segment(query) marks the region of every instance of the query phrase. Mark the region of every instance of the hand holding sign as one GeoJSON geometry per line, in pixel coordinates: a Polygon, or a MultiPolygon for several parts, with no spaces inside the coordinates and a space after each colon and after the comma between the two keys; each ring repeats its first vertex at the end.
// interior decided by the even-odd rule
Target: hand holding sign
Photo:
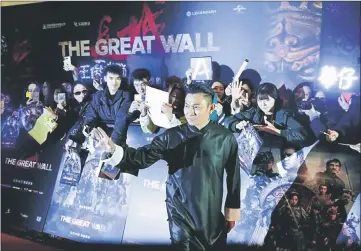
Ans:
{"type": "Polygon", "coordinates": [[[211,57],[200,57],[198,58],[191,58],[191,70],[192,68],[191,79],[194,80],[212,80],[212,61],[211,57]]]}

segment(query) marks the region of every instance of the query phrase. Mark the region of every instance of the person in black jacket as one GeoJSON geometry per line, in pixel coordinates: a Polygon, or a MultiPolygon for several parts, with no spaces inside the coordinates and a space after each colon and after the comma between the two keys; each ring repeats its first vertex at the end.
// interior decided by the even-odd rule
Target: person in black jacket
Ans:
{"type": "Polygon", "coordinates": [[[84,124],[86,112],[91,102],[91,97],[88,89],[82,82],[78,81],[76,81],[73,90],[73,96],[75,101],[77,102],[73,104],[75,105],[74,110],[78,116],[78,119],[69,131],[67,144],[66,142],[65,147],[66,151],[67,150],[71,147],[75,145],[74,143],[79,144],[80,144],[85,141],[85,137],[82,132],[84,124]]]}
{"type": "Polygon", "coordinates": [[[133,171],[136,176],[140,169],[146,168],[162,159],[168,162],[169,172],[166,190],[166,202],[171,240],[176,250],[207,250],[212,249],[221,250],[226,243],[227,234],[234,226],[240,215],[240,169],[238,161],[238,145],[233,134],[221,126],[210,122],[209,115],[214,109],[212,88],[196,84],[192,84],[185,99],[184,112],[188,123],[169,129],[154,138],[150,144],[136,149],[126,146],[115,145],[102,129],[94,129],[93,136],[95,141],[99,142],[99,147],[112,154],[110,158],[104,160],[110,165],[115,166],[123,172],[133,171]],[[225,202],[225,217],[222,213],[223,183],[224,171],[227,175],[227,194],[225,202]]]}
{"type": "Polygon", "coordinates": [[[147,115],[147,110],[145,106],[146,86],[150,86],[150,81],[151,75],[150,73],[147,69],[141,68],[137,69],[136,69],[132,72],[132,76],[130,90],[134,94],[135,94],[139,95],[140,99],[135,99],[131,104],[128,113],[127,117],[128,123],[131,123],[139,119],[140,115],[145,116],[147,115]]]}
{"type": "Polygon", "coordinates": [[[104,79],[108,86],[105,89],[94,94],[92,101],[87,111],[84,124],[91,129],[99,126],[105,129],[115,143],[121,145],[126,143],[128,127],[127,118],[127,114],[132,101],[132,97],[128,92],[121,89],[122,69],[117,65],[109,65],[104,72],[104,79]]]}
{"type": "Polygon", "coordinates": [[[281,108],[281,102],[278,91],[275,85],[271,83],[263,83],[259,88],[256,95],[257,101],[257,108],[252,108],[229,117],[225,119],[224,126],[232,132],[240,132],[248,123],[252,123],[257,130],[261,132],[261,135],[265,142],[264,144],[267,143],[265,139],[269,135],[277,136],[283,139],[283,141],[296,143],[301,146],[310,145],[312,140],[306,128],[297,120],[292,112],[281,108]]]}

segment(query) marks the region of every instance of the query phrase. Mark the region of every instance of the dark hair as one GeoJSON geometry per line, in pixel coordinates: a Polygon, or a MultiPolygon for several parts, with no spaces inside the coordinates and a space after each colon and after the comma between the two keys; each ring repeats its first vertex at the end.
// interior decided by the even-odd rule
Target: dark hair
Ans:
{"type": "Polygon", "coordinates": [[[274,84],[270,83],[264,83],[260,85],[257,91],[256,98],[259,99],[265,99],[269,96],[275,99],[275,103],[274,110],[275,112],[279,110],[281,110],[280,109],[282,105],[282,101],[280,98],[279,92],[277,88],[274,84]]]}
{"type": "Polygon", "coordinates": [[[150,70],[148,70],[144,68],[137,68],[139,69],[135,69],[132,73],[132,79],[135,80],[143,80],[144,78],[148,80],[146,81],[149,81],[151,77],[151,75],[149,71],[150,70]]]}
{"type": "Polygon", "coordinates": [[[65,93],[66,99],[66,100],[70,98],[68,93],[67,93],[65,88],[62,86],[58,86],[60,87],[55,88],[53,94],[54,97],[55,93],[56,92],[61,93],[65,93]]]}
{"type": "Polygon", "coordinates": [[[188,89],[186,94],[203,94],[208,104],[212,104],[213,102],[213,97],[214,93],[212,89],[208,86],[204,84],[196,83],[195,83],[191,85],[190,86],[188,89]]]}
{"type": "Polygon", "coordinates": [[[338,163],[341,168],[342,165],[340,160],[336,158],[332,158],[334,159],[331,159],[326,162],[326,166],[328,167],[332,162],[334,163],[338,163]]]}
{"type": "Polygon", "coordinates": [[[299,198],[299,193],[295,190],[294,190],[290,192],[289,197],[290,199],[295,196],[297,196],[298,200],[299,198]]]}
{"type": "Polygon", "coordinates": [[[260,96],[262,97],[259,99],[265,99],[269,96],[275,99],[275,100],[279,99],[279,93],[277,88],[274,84],[270,83],[265,83],[261,84],[257,91],[257,100],[259,95],[260,96]]]}
{"type": "Polygon", "coordinates": [[[305,86],[309,87],[311,91],[311,97],[313,97],[314,93],[314,83],[312,82],[302,82],[296,86],[293,90],[293,92],[292,90],[293,96],[297,91],[298,90],[301,88],[303,88],[305,86]]]}
{"type": "Polygon", "coordinates": [[[296,152],[302,149],[303,148],[299,145],[295,143],[291,142],[288,142],[288,141],[284,143],[281,148],[281,151],[284,151],[286,149],[294,149],[296,152]]]}
{"type": "Polygon", "coordinates": [[[175,76],[171,76],[166,79],[166,86],[169,87],[174,88],[175,86],[180,87],[184,88],[183,87],[183,82],[181,78],[175,76]]]}
{"type": "Polygon", "coordinates": [[[123,72],[121,67],[117,65],[113,64],[108,66],[104,69],[103,74],[104,76],[108,73],[116,74],[120,76],[122,79],[123,75],[123,72]]]}
{"type": "Polygon", "coordinates": [[[81,81],[77,80],[76,82],[75,80],[73,87],[75,87],[77,85],[82,85],[88,89],[87,85],[81,81]]]}
{"type": "Polygon", "coordinates": [[[240,78],[239,81],[242,82],[242,85],[246,84],[250,89],[252,93],[254,90],[254,88],[252,83],[250,79],[246,78],[240,78]]]}

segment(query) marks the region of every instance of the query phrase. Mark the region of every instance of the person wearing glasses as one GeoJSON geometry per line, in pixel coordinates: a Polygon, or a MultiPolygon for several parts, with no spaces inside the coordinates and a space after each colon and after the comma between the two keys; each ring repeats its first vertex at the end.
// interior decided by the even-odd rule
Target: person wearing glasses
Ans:
{"type": "Polygon", "coordinates": [[[76,81],[73,90],[73,97],[77,104],[75,110],[78,116],[78,119],[69,131],[67,144],[66,142],[65,147],[65,149],[68,151],[71,147],[75,147],[77,144],[81,144],[85,139],[82,130],[84,124],[86,112],[91,102],[91,95],[89,95],[89,93],[88,89],[82,82],[78,81],[76,81]]]}

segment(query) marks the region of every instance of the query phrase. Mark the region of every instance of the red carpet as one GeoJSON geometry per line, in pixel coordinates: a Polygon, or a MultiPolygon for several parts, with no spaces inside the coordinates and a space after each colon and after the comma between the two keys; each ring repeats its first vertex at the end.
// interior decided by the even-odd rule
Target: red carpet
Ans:
{"type": "Polygon", "coordinates": [[[29,250],[44,251],[61,251],[61,249],[59,249],[51,247],[34,242],[5,234],[6,233],[1,233],[1,250],[4,251],[25,251],[29,250]]]}

